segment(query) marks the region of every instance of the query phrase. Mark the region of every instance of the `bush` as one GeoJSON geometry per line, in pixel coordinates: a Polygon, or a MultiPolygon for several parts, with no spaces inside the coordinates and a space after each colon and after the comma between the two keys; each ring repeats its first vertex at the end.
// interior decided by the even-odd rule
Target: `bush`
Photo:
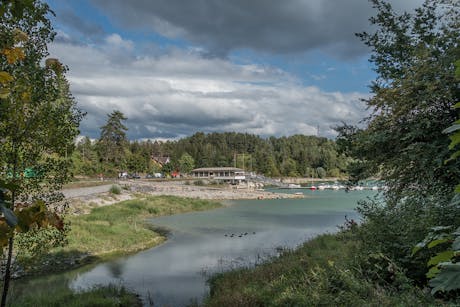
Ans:
{"type": "Polygon", "coordinates": [[[205,184],[203,180],[197,180],[193,182],[193,184],[199,186],[203,186],[205,184]]]}
{"type": "Polygon", "coordinates": [[[210,295],[204,300],[204,306],[357,306],[435,306],[437,301],[419,289],[412,286],[409,280],[402,275],[402,270],[387,257],[381,254],[375,254],[369,255],[363,252],[363,246],[357,237],[353,235],[353,231],[345,231],[335,235],[322,235],[308,242],[294,250],[285,250],[279,257],[251,268],[243,268],[215,275],[209,280],[210,288],[210,295]]]}
{"type": "Polygon", "coordinates": [[[119,194],[121,194],[121,190],[122,190],[120,186],[116,184],[115,184],[113,185],[112,185],[109,191],[110,193],[118,195],[119,194]]]}
{"type": "Polygon", "coordinates": [[[408,277],[415,280],[422,285],[426,282],[427,262],[430,256],[428,253],[421,253],[415,258],[411,256],[411,252],[414,245],[423,240],[427,233],[427,230],[435,226],[460,225],[460,212],[454,204],[448,203],[440,203],[433,199],[429,199],[421,196],[417,199],[408,199],[399,202],[393,205],[386,205],[379,199],[368,200],[360,203],[358,210],[362,216],[364,221],[358,231],[358,236],[363,242],[368,253],[382,253],[394,261],[406,270],[408,277]]]}

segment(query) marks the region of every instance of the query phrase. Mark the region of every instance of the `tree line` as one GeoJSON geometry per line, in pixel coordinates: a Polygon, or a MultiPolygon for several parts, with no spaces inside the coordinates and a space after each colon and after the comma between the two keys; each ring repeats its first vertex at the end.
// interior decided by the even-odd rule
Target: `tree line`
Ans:
{"type": "Polygon", "coordinates": [[[108,115],[106,124],[101,127],[100,139],[92,140],[86,137],[78,141],[72,157],[74,175],[82,175],[91,176],[101,173],[112,176],[122,171],[133,173],[152,173],[162,172],[168,174],[174,171],[188,174],[193,168],[208,167],[236,167],[273,177],[285,176],[294,177],[338,177],[343,175],[346,171],[349,160],[345,154],[338,153],[335,141],[321,137],[301,135],[295,135],[287,137],[274,137],[264,138],[252,134],[231,132],[219,133],[205,133],[199,132],[176,141],[129,141],[126,136],[127,127],[123,123],[127,118],[119,111],[114,111],[108,115]],[[170,162],[165,165],[157,164],[152,157],[170,157],[170,162]]]}

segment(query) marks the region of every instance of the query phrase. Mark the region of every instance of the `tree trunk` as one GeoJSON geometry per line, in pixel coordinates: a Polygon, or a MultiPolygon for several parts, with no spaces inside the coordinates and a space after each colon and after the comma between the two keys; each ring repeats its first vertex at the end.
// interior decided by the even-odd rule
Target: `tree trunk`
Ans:
{"type": "MultiPolygon", "coordinates": [[[[11,266],[13,253],[14,231],[13,229],[13,233],[9,239],[8,246],[8,254],[5,272],[4,279],[2,297],[0,307],[5,307],[6,305],[7,295],[8,293],[11,276],[11,266]]],[[[14,211],[15,207],[16,193],[13,189],[12,193],[11,206],[11,210],[14,211]]],[[[13,176],[15,176],[17,168],[17,164],[14,164],[13,171],[13,176]]]]}
{"type": "Polygon", "coordinates": [[[7,295],[9,287],[9,285],[11,277],[11,265],[12,259],[13,245],[14,237],[12,236],[9,240],[8,251],[8,255],[5,273],[4,280],[3,290],[2,294],[1,307],[5,307],[6,305],[7,295]]]}

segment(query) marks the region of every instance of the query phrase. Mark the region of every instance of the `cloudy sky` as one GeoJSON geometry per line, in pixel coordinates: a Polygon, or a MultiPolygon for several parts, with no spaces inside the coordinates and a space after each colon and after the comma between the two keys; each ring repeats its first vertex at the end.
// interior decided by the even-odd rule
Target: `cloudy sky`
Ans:
{"type": "MultiPolygon", "coordinates": [[[[368,19],[375,12],[367,0],[195,0],[45,0],[56,14],[52,21],[58,36],[50,47],[51,56],[58,58],[69,67],[68,77],[73,95],[87,115],[81,126],[81,134],[97,138],[108,114],[114,110],[121,110],[127,117],[128,135],[130,139],[173,139],[187,136],[199,131],[206,132],[238,131],[267,136],[287,136],[295,134],[317,135],[334,137],[333,127],[343,122],[358,123],[367,113],[361,99],[370,96],[368,86],[375,76],[368,59],[369,51],[353,34],[357,32],[370,31],[368,19]]],[[[396,10],[411,10],[421,4],[422,0],[392,1],[396,10]]]]}

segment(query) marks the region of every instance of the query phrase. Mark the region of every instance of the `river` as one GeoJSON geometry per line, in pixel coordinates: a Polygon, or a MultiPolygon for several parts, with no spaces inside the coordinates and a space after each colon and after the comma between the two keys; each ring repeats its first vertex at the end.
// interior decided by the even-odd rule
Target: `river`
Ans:
{"type": "Polygon", "coordinates": [[[183,306],[195,301],[199,303],[209,290],[206,281],[210,274],[237,267],[253,265],[275,255],[284,248],[292,248],[318,234],[337,231],[337,225],[343,224],[345,216],[357,219],[357,214],[354,210],[358,201],[376,193],[368,191],[355,191],[348,193],[341,191],[316,191],[302,190],[307,198],[297,199],[234,201],[228,206],[214,210],[162,217],[149,220],[153,225],[164,227],[170,230],[168,241],[162,245],[130,256],[60,274],[33,279],[33,287],[68,286],[76,290],[83,290],[95,285],[112,283],[123,285],[139,294],[147,305],[153,302],[157,306],[183,306]]]}

